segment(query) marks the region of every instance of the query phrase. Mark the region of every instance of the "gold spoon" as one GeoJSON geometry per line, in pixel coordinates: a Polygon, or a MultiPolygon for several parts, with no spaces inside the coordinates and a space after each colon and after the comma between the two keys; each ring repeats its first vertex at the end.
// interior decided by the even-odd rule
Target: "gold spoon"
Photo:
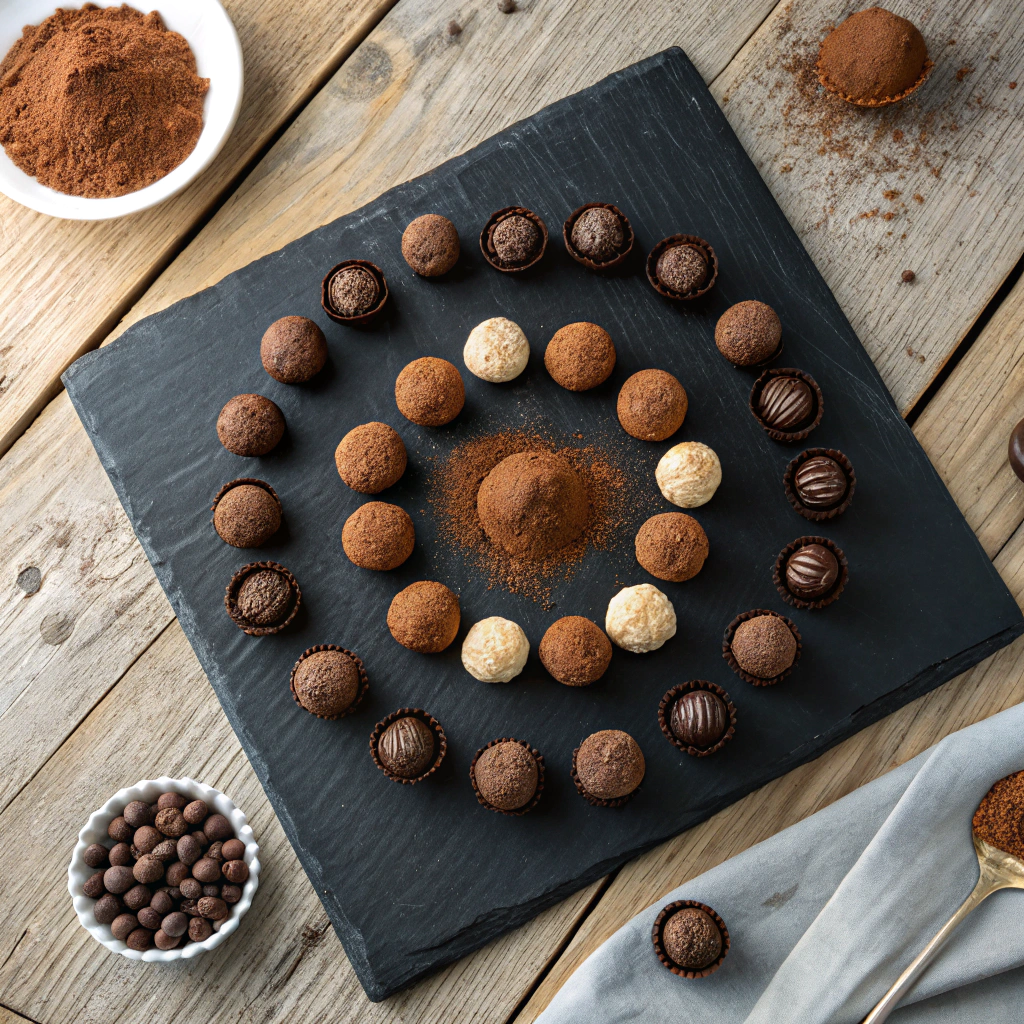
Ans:
{"type": "Polygon", "coordinates": [[[1005,888],[1024,888],[1024,861],[986,843],[975,832],[973,840],[979,863],[980,875],[977,884],[964,902],[902,974],[862,1022],[862,1024],[880,1024],[887,1019],[898,1003],[933,959],[962,920],[992,893],[1005,888]]]}

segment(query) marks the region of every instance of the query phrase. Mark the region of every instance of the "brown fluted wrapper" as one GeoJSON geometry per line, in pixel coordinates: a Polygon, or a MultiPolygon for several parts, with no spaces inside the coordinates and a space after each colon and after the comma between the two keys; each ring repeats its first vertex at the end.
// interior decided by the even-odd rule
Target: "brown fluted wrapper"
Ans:
{"type": "Polygon", "coordinates": [[[383,309],[389,297],[389,292],[385,276],[378,266],[364,260],[352,259],[343,261],[331,268],[323,280],[321,290],[321,304],[328,317],[337,323],[358,326],[370,323],[383,309]],[[377,281],[379,289],[378,301],[373,308],[363,313],[351,316],[346,316],[335,309],[330,300],[330,285],[334,277],[343,270],[355,265],[368,271],[377,281]]]}
{"type": "Polygon", "coordinates": [[[617,207],[612,204],[600,202],[591,202],[585,204],[577,209],[568,217],[563,226],[563,237],[567,251],[576,261],[593,270],[608,270],[621,264],[631,252],[635,239],[634,232],[628,219],[617,207]],[[610,260],[600,263],[594,261],[584,256],[575,249],[571,240],[572,231],[576,221],[586,210],[595,207],[603,207],[613,212],[621,221],[624,233],[624,248],[610,260]]]}
{"type": "Polygon", "coordinates": [[[741,678],[755,686],[769,686],[777,684],[789,676],[797,666],[802,652],[802,637],[796,624],[786,616],[769,609],[753,609],[735,617],[726,628],[722,644],[723,656],[733,670],[741,678]],[[741,668],[732,653],[731,642],[737,628],[741,623],[760,615],[773,615],[783,620],[793,633],[796,640],[797,648],[793,663],[789,668],[774,678],[764,679],[751,675],[741,668]]]}
{"type": "Polygon", "coordinates": [[[576,747],[573,752],[571,767],[571,777],[578,793],[592,805],[597,807],[614,808],[622,807],[630,801],[640,787],[639,786],[626,796],[610,800],[595,797],[588,793],[579,778],[577,771],[577,758],[580,748],[576,747]]]}
{"type": "Polygon", "coordinates": [[[428,778],[440,767],[447,751],[447,742],[445,733],[439,722],[423,709],[415,708],[400,708],[377,723],[369,741],[370,752],[375,764],[390,780],[406,785],[413,785],[428,778]],[[397,775],[386,768],[379,757],[377,748],[379,739],[388,726],[397,718],[414,717],[421,719],[434,732],[436,747],[435,758],[428,770],[419,776],[412,778],[397,775]]]}
{"type": "Polygon", "coordinates": [[[815,536],[805,536],[793,541],[780,552],[773,570],[773,581],[783,599],[794,607],[807,610],[823,608],[837,600],[849,579],[848,562],[842,550],[831,539],[815,536]],[[810,544],[818,544],[830,550],[836,558],[839,566],[839,575],[834,585],[823,597],[810,601],[791,592],[786,584],[785,571],[786,563],[791,555],[799,549],[810,544]]]}
{"type": "Polygon", "coordinates": [[[247,635],[256,636],[270,635],[281,631],[293,620],[301,604],[301,590],[295,577],[284,565],[271,561],[262,561],[248,564],[239,569],[233,576],[226,589],[225,596],[225,606],[230,617],[247,635]],[[266,569],[273,570],[284,576],[291,588],[293,595],[293,602],[287,617],[278,624],[263,627],[253,626],[238,611],[236,602],[239,589],[246,578],[254,573],[266,569]]]}
{"type": "Polygon", "coordinates": [[[649,254],[646,263],[646,275],[651,285],[661,296],[677,301],[689,301],[703,296],[715,285],[718,273],[718,262],[716,253],[710,243],[700,237],[686,234],[676,234],[660,241],[649,254]],[[658,261],[665,249],[682,244],[690,245],[701,252],[707,261],[708,273],[703,284],[699,289],[683,294],[675,292],[661,283],[657,276],[656,270],[658,261]]]}
{"type": "Polygon", "coordinates": [[[291,693],[297,705],[305,711],[323,720],[336,720],[347,716],[355,712],[367,693],[369,688],[368,678],[363,661],[353,652],[334,644],[313,645],[302,653],[291,670],[289,682],[291,693]],[[320,715],[310,711],[301,704],[295,691],[295,676],[301,662],[310,655],[325,651],[336,651],[349,657],[355,665],[359,674],[360,682],[356,697],[353,702],[345,711],[333,716],[320,715]]]}
{"type": "Polygon", "coordinates": [[[525,270],[537,264],[543,258],[550,237],[544,221],[535,212],[523,207],[514,206],[501,209],[492,214],[481,232],[480,239],[480,248],[485,259],[494,269],[507,273],[513,273],[525,270]],[[523,216],[535,224],[541,232],[541,245],[539,251],[527,264],[513,265],[502,262],[495,251],[492,242],[493,233],[499,222],[513,215],[523,216]]]}
{"type": "Polygon", "coordinates": [[[265,481],[255,478],[237,478],[223,485],[217,493],[212,503],[210,511],[214,513],[219,502],[227,492],[235,487],[248,484],[260,487],[267,491],[275,500],[279,508],[283,510],[280,499],[273,487],[265,481]]]}
{"type": "Polygon", "coordinates": [[[823,397],[820,389],[813,377],[796,368],[771,368],[762,373],[755,381],[751,390],[748,403],[751,412],[762,428],[774,440],[785,443],[803,440],[820,424],[823,413],[823,397]],[[762,418],[759,411],[759,404],[761,392],[770,380],[779,377],[794,377],[801,380],[809,386],[815,403],[814,415],[810,422],[795,430],[786,431],[768,425],[762,418]]]}
{"type": "Polygon", "coordinates": [[[524,741],[509,737],[503,737],[491,741],[476,752],[471,763],[469,775],[472,787],[479,803],[490,810],[508,816],[522,816],[534,808],[539,802],[543,791],[545,778],[545,767],[543,755],[537,750],[524,741]],[[503,742],[513,742],[519,744],[529,751],[536,761],[538,768],[538,775],[537,788],[534,795],[528,803],[522,807],[514,810],[506,810],[498,808],[491,804],[483,797],[478,788],[475,776],[475,770],[478,759],[488,749],[503,742]]]}
{"type": "Polygon", "coordinates": [[[680,900],[666,905],[659,913],[652,928],[652,940],[656,954],[663,965],[674,974],[691,980],[705,977],[715,972],[721,965],[730,949],[730,938],[728,930],[722,918],[710,907],[698,901],[688,900],[680,900]],[[686,969],[678,966],[668,956],[663,947],[663,929],[667,919],[676,912],[686,908],[696,908],[707,914],[715,923],[721,933],[722,947],[718,958],[706,967],[697,971],[686,969]]]}
{"type": "Polygon", "coordinates": [[[667,691],[661,700],[658,710],[658,721],[664,736],[677,748],[695,757],[705,757],[717,752],[734,736],[737,717],[736,708],[729,695],[723,688],[712,682],[705,680],[695,679],[677,685],[667,691]],[[686,693],[695,690],[705,690],[716,694],[725,704],[728,716],[728,724],[724,733],[710,748],[700,748],[683,742],[672,731],[670,721],[672,709],[676,701],[686,693]]]}
{"type": "Polygon", "coordinates": [[[802,452],[788,464],[783,477],[783,485],[787,499],[796,512],[812,522],[821,522],[833,519],[843,513],[852,504],[856,483],[856,476],[852,465],[847,457],[841,451],[827,448],[812,448],[802,452]],[[801,464],[815,456],[827,456],[839,464],[847,477],[848,485],[846,493],[841,503],[829,509],[813,509],[803,504],[797,496],[793,484],[795,473],[801,464]]]}

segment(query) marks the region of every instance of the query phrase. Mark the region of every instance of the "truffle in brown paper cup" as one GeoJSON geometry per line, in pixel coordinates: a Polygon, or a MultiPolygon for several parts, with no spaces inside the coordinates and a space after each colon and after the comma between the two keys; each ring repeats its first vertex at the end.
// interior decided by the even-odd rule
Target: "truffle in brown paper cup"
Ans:
{"type": "Polygon", "coordinates": [[[718,269],[717,257],[713,248],[708,242],[698,236],[683,234],[676,234],[660,241],[648,255],[646,263],[646,275],[651,285],[661,296],[678,301],[688,301],[701,297],[713,287],[717,279],[718,269]],[[701,253],[707,263],[707,272],[704,280],[699,288],[683,293],[675,291],[662,282],[657,276],[657,267],[658,261],[665,250],[680,245],[688,245],[701,253]]]}
{"type": "MultiPolygon", "coordinates": [[[[243,546],[247,547],[260,545],[238,545],[224,537],[217,528],[216,519],[216,510],[220,502],[229,491],[239,486],[248,485],[259,487],[269,493],[277,506],[280,515],[283,516],[283,507],[279,497],[273,487],[265,481],[254,478],[237,478],[223,485],[214,498],[210,511],[215,515],[211,521],[222,540],[234,546],[243,546]]],[[[261,543],[265,543],[274,533],[267,536],[261,543]]]]}
{"type": "Polygon", "coordinates": [[[608,808],[620,808],[630,801],[642,784],[642,782],[630,793],[622,797],[614,799],[604,799],[593,796],[585,789],[578,775],[577,768],[577,758],[580,748],[576,747],[573,752],[571,767],[571,778],[579,794],[584,797],[592,806],[608,808]]]}
{"type": "Polygon", "coordinates": [[[715,972],[721,965],[730,949],[730,939],[727,927],[721,917],[709,906],[697,901],[689,900],[680,900],[667,905],[659,912],[652,929],[652,941],[659,960],[672,973],[692,980],[705,977],[715,972]],[[672,915],[685,908],[694,908],[702,911],[710,917],[719,930],[721,937],[721,949],[717,958],[702,969],[694,970],[681,967],[670,958],[665,950],[663,938],[664,926],[672,915]]]}
{"type": "Polygon", "coordinates": [[[771,368],[762,373],[755,381],[752,387],[748,403],[751,413],[771,439],[785,443],[794,442],[805,439],[820,423],[823,415],[823,397],[820,389],[813,377],[796,368],[771,368]],[[801,381],[809,387],[812,405],[808,414],[788,428],[782,428],[770,425],[763,417],[760,405],[762,392],[773,379],[791,377],[801,381]]]}
{"type": "Polygon", "coordinates": [[[696,679],[679,684],[668,690],[661,700],[658,710],[658,719],[661,730],[667,739],[680,750],[696,757],[704,757],[716,753],[734,736],[737,718],[735,706],[728,694],[723,688],[712,682],[705,680],[696,679]],[[713,693],[719,697],[725,705],[727,714],[727,728],[715,743],[708,747],[702,748],[685,742],[677,737],[670,727],[672,708],[678,700],[687,693],[702,690],[713,693]]]}
{"type": "Polygon", "coordinates": [[[852,465],[849,460],[841,451],[827,448],[811,448],[801,453],[789,463],[784,473],[783,484],[787,499],[796,512],[808,520],[815,522],[821,522],[833,519],[843,513],[852,502],[856,485],[856,476],[852,465]],[[826,497],[828,486],[836,486],[837,495],[833,504],[813,507],[805,504],[799,495],[796,483],[796,474],[805,463],[816,457],[825,457],[830,459],[840,467],[846,480],[846,487],[842,494],[838,495],[838,486],[831,481],[831,472],[822,472],[820,480],[816,482],[816,488],[826,497]]]}
{"type": "Polygon", "coordinates": [[[789,676],[798,664],[802,650],[802,637],[795,623],[787,617],[769,609],[753,609],[737,616],[732,620],[726,629],[722,644],[723,656],[733,670],[741,678],[755,686],[769,686],[777,684],[789,676]],[[779,674],[771,678],[761,678],[748,673],[739,665],[732,651],[732,639],[740,624],[748,620],[763,615],[769,615],[781,619],[792,632],[796,642],[796,651],[792,664],[779,674]]]}
{"type": "Polygon", "coordinates": [[[340,646],[332,644],[323,644],[311,647],[302,653],[291,670],[289,682],[291,692],[294,700],[299,707],[318,718],[326,720],[336,720],[347,716],[355,712],[367,693],[369,687],[368,678],[363,661],[354,653],[340,646]],[[356,695],[351,704],[344,710],[334,715],[322,715],[312,711],[301,703],[295,690],[295,676],[302,662],[311,655],[327,651],[333,651],[345,655],[354,663],[359,675],[359,683],[356,695]]]}
{"type": "Polygon", "coordinates": [[[488,809],[507,816],[522,816],[534,808],[540,800],[543,791],[545,779],[545,767],[543,755],[536,749],[531,747],[528,743],[509,737],[504,737],[493,740],[477,751],[473,758],[469,772],[471,784],[479,803],[488,809]],[[520,808],[509,810],[499,808],[487,801],[480,791],[476,779],[476,766],[479,759],[485,751],[498,744],[506,742],[517,743],[528,751],[535,760],[538,770],[538,776],[536,790],[530,800],[520,808]]]}
{"type": "Polygon", "coordinates": [[[405,785],[413,785],[428,778],[440,767],[447,751],[447,741],[444,731],[439,722],[423,709],[415,708],[400,708],[377,723],[369,741],[370,752],[375,764],[390,780],[405,785]],[[399,775],[387,768],[379,757],[378,743],[385,730],[396,720],[405,717],[417,718],[426,724],[434,734],[435,742],[434,756],[428,769],[420,775],[412,778],[399,775]]]}
{"type": "Polygon", "coordinates": [[[383,273],[376,265],[364,260],[352,259],[344,261],[332,267],[323,280],[321,290],[321,303],[326,314],[336,323],[358,326],[369,324],[383,309],[389,297],[389,290],[383,273]],[[371,308],[356,314],[345,314],[336,308],[331,299],[331,286],[335,278],[343,271],[351,267],[360,267],[369,273],[377,283],[378,289],[377,300],[371,308]]]}
{"type": "Polygon", "coordinates": [[[230,617],[247,635],[256,636],[270,635],[281,631],[294,619],[301,604],[301,592],[297,580],[285,566],[272,561],[265,561],[246,564],[233,575],[226,589],[225,598],[225,606],[230,617]],[[242,615],[237,606],[237,599],[240,588],[248,577],[261,570],[271,570],[282,576],[288,584],[291,594],[291,598],[286,610],[286,614],[278,621],[268,625],[257,625],[250,622],[242,615]]]}
{"type": "Polygon", "coordinates": [[[534,212],[524,207],[512,206],[497,211],[489,218],[480,235],[480,247],[485,260],[494,268],[502,272],[513,273],[525,270],[539,262],[545,253],[548,242],[548,232],[544,221],[534,212]],[[535,254],[525,262],[513,263],[503,261],[499,256],[493,244],[493,235],[498,224],[512,216],[521,216],[532,222],[540,230],[541,242],[535,254]]]}
{"type": "Polygon", "coordinates": [[[568,253],[577,261],[590,269],[599,270],[608,270],[621,264],[629,254],[634,244],[634,234],[628,218],[613,204],[599,202],[591,202],[579,207],[568,217],[563,226],[563,237],[568,253]],[[585,211],[598,207],[608,209],[617,216],[623,228],[623,242],[614,255],[603,261],[596,261],[586,256],[576,249],[571,236],[576,222],[585,211]]]}
{"type": "Polygon", "coordinates": [[[773,571],[773,581],[784,600],[794,607],[807,610],[823,608],[837,600],[846,585],[849,575],[847,560],[842,550],[832,541],[824,537],[812,536],[804,536],[792,542],[781,551],[775,563],[773,571]],[[789,559],[797,550],[812,544],[821,545],[829,550],[835,557],[840,569],[836,580],[825,594],[812,600],[791,592],[787,583],[786,568],[789,559]]]}

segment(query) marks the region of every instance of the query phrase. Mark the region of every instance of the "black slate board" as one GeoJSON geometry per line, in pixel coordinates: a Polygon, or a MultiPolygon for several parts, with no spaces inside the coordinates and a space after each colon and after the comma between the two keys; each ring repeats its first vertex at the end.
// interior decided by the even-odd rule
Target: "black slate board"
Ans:
{"type": "Polygon", "coordinates": [[[903,420],[842,312],[684,53],[677,48],[635,65],[507,130],[475,149],[130,328],[119,341],[80,360],[64,375],[68,390],[175,611],[371,998],[379,999],[480,946],[651,846],[685,829],[984,658],[1022,632],[1022,615],[903,420]],[[667,446],[625,440],[614,419],[614,395],[627,374],[653,364],[677,373],[690,393],[691,409],[678,439],[703,440],[721,455],[725,480],[711,503],[695,511],[710,537],[711,556],[700,576],[684,585],[660,584],[677,606],[680,633],[658,652],[640,657],[617,650],[608,676],[588,690],[563,688],[546,677],[534,653],[523,676],[508,687],[479,684],[462,671],[458,647],[469,623],[495,613],[520,621],[534,645],[557,614],[580,613],[600,621],[617,585],[652,581],[632,560],[632,526],[616,552],[590,553],[574,579],[555,587],[556,611],[484,584],[466,562],[438,544],[425,497],[432,458],[485,428],[544,420],[553,431],[622,440],[640,480],[634,518],[671,507],[657,495],[652,469],[667,446]],[[712,345],[714,321],[729,304],[754,296],[777,308],[786,331],[783,363],[812,373],[825,391],[826,416],[807,444],[840,447],[855,464],[859,483],[852,509],[822,530],[848,553],[852,577],[839,602],[822,612],[788,612],[804,632],[805,650],[795,675],[774,689],[755,689],[731,674],[719,653],[723,628],[739,611],[766,606],[787,612],[769,578],[775,555],[792,538],[819,531],[789,508],[780,485],[783,468],[797,451],[769,441],[745,408],[752,377],[727,365],[712,345]],[[413,513],[420,545],[410,562],[390,575],[356,570],[340,551],[340,525],[364,499],[340,484],[331,454],[344,431],[371,418],[393,423],[407,441],[412,467],[387,497],[413,513]],[[534,348],[524,377],[500,388],[465,374],[468,407],[452,427],[426,431],[403,421],[392,401],[394,376],[413,357],[435,353],[457,362],[469,328],[492,315],[508,315],[523,326],[534,348]],[[528,739],[548,758],[548,785],[540,807],[524,818],[505,818],[478,807],[466,775],[474,750],[502,734],[528,739]],[[737,736],[721,753],[701,761],[678,753],[659,733],[655,708],[669,685],[697,676],[727,687],[740,710],[737,736]],[[322,641],[345,644],[364,657],[373,685],[362,711],[337,723],[316,720],[293,705],[286,679],[299,652],[322,641]],[[366,742],[376,720],[404,704],[426,707],[445,724],[451,751],[436,779],[412,788],[393,785],[372,765],[366,742]],[[572,750],[586,734],[606,726],[628,729],[645,751],[649,771],[639,794],[622,810],[593,809],[575,793],[568,772],[572,750]],[[288,564],[301,582],[306,606],[295,624],[280,635],[255,640],[242,634],[223,612],[223,586],[243,562],[268,557],[288,564]],[[418,578],[440,578],[461,592],[464,625],[458,641],[442,656],[417,656],[393,642],[383,620],[393,593],[418,578]],[[240,475],[264,477],[282,495],[287,525],[273,544],[250,555],[222,544],[210,526],[209,504],[221,484],[240,475]],[[643,255],[659,238],[678,230],[711,239],[722,263],[717,286],[702,304],[678,309],[657,296],[642,276],[643,255]],[[567,212],[591,199],[615,202],[629,215],[637,235],[636,256],[620,274],[599,278],[570,260],[558,236],[567,212]],[[552,384],[540,360],[554,329],[579,318],[608,327],[621,357],[612,381],[595,392],[574,396],[552,384]],[[361,332],[331,324],[319,308],[319,283],[327,268],[344,257],[368,258],[383,267],[394,293],[391,314],[376,329],[361,332]],[[329,367],[308,387],[280,386],[261,370],[257,344],[266,325],[284,314],[306,314],[321,323],[329,339],[329,367]],[[553,238],[540,269],[519,279],[487,268],[476,244],[479,229],[493,209],[523,203],[544,216],[553,238]],[[288,435],[278,451],[263,459],[240,460],[220,448],[213,426],[224,401],[245,390],[273,397],[287,415],[288,435]],[[451,216],[465,244],[460,266],[445,280],[419,280],[400,259],[400,231],[413,216],[430,211],[451,216]]]}

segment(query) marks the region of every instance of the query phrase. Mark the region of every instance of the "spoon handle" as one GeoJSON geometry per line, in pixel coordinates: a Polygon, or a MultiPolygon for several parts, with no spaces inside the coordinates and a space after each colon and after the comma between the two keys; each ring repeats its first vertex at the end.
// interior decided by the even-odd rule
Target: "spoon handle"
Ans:
{"type": "Polygon", "coordinates": [[[983,870],[976,885],[970,895],[906,969],[862,1022],[862,1024],[880,1024],[887,1019],[902,997],[913,985],[920,975],[935,957],[959,923],[986,898],[992,893],[1006,886],[1005,882],[990,876],[983,870]]]}

